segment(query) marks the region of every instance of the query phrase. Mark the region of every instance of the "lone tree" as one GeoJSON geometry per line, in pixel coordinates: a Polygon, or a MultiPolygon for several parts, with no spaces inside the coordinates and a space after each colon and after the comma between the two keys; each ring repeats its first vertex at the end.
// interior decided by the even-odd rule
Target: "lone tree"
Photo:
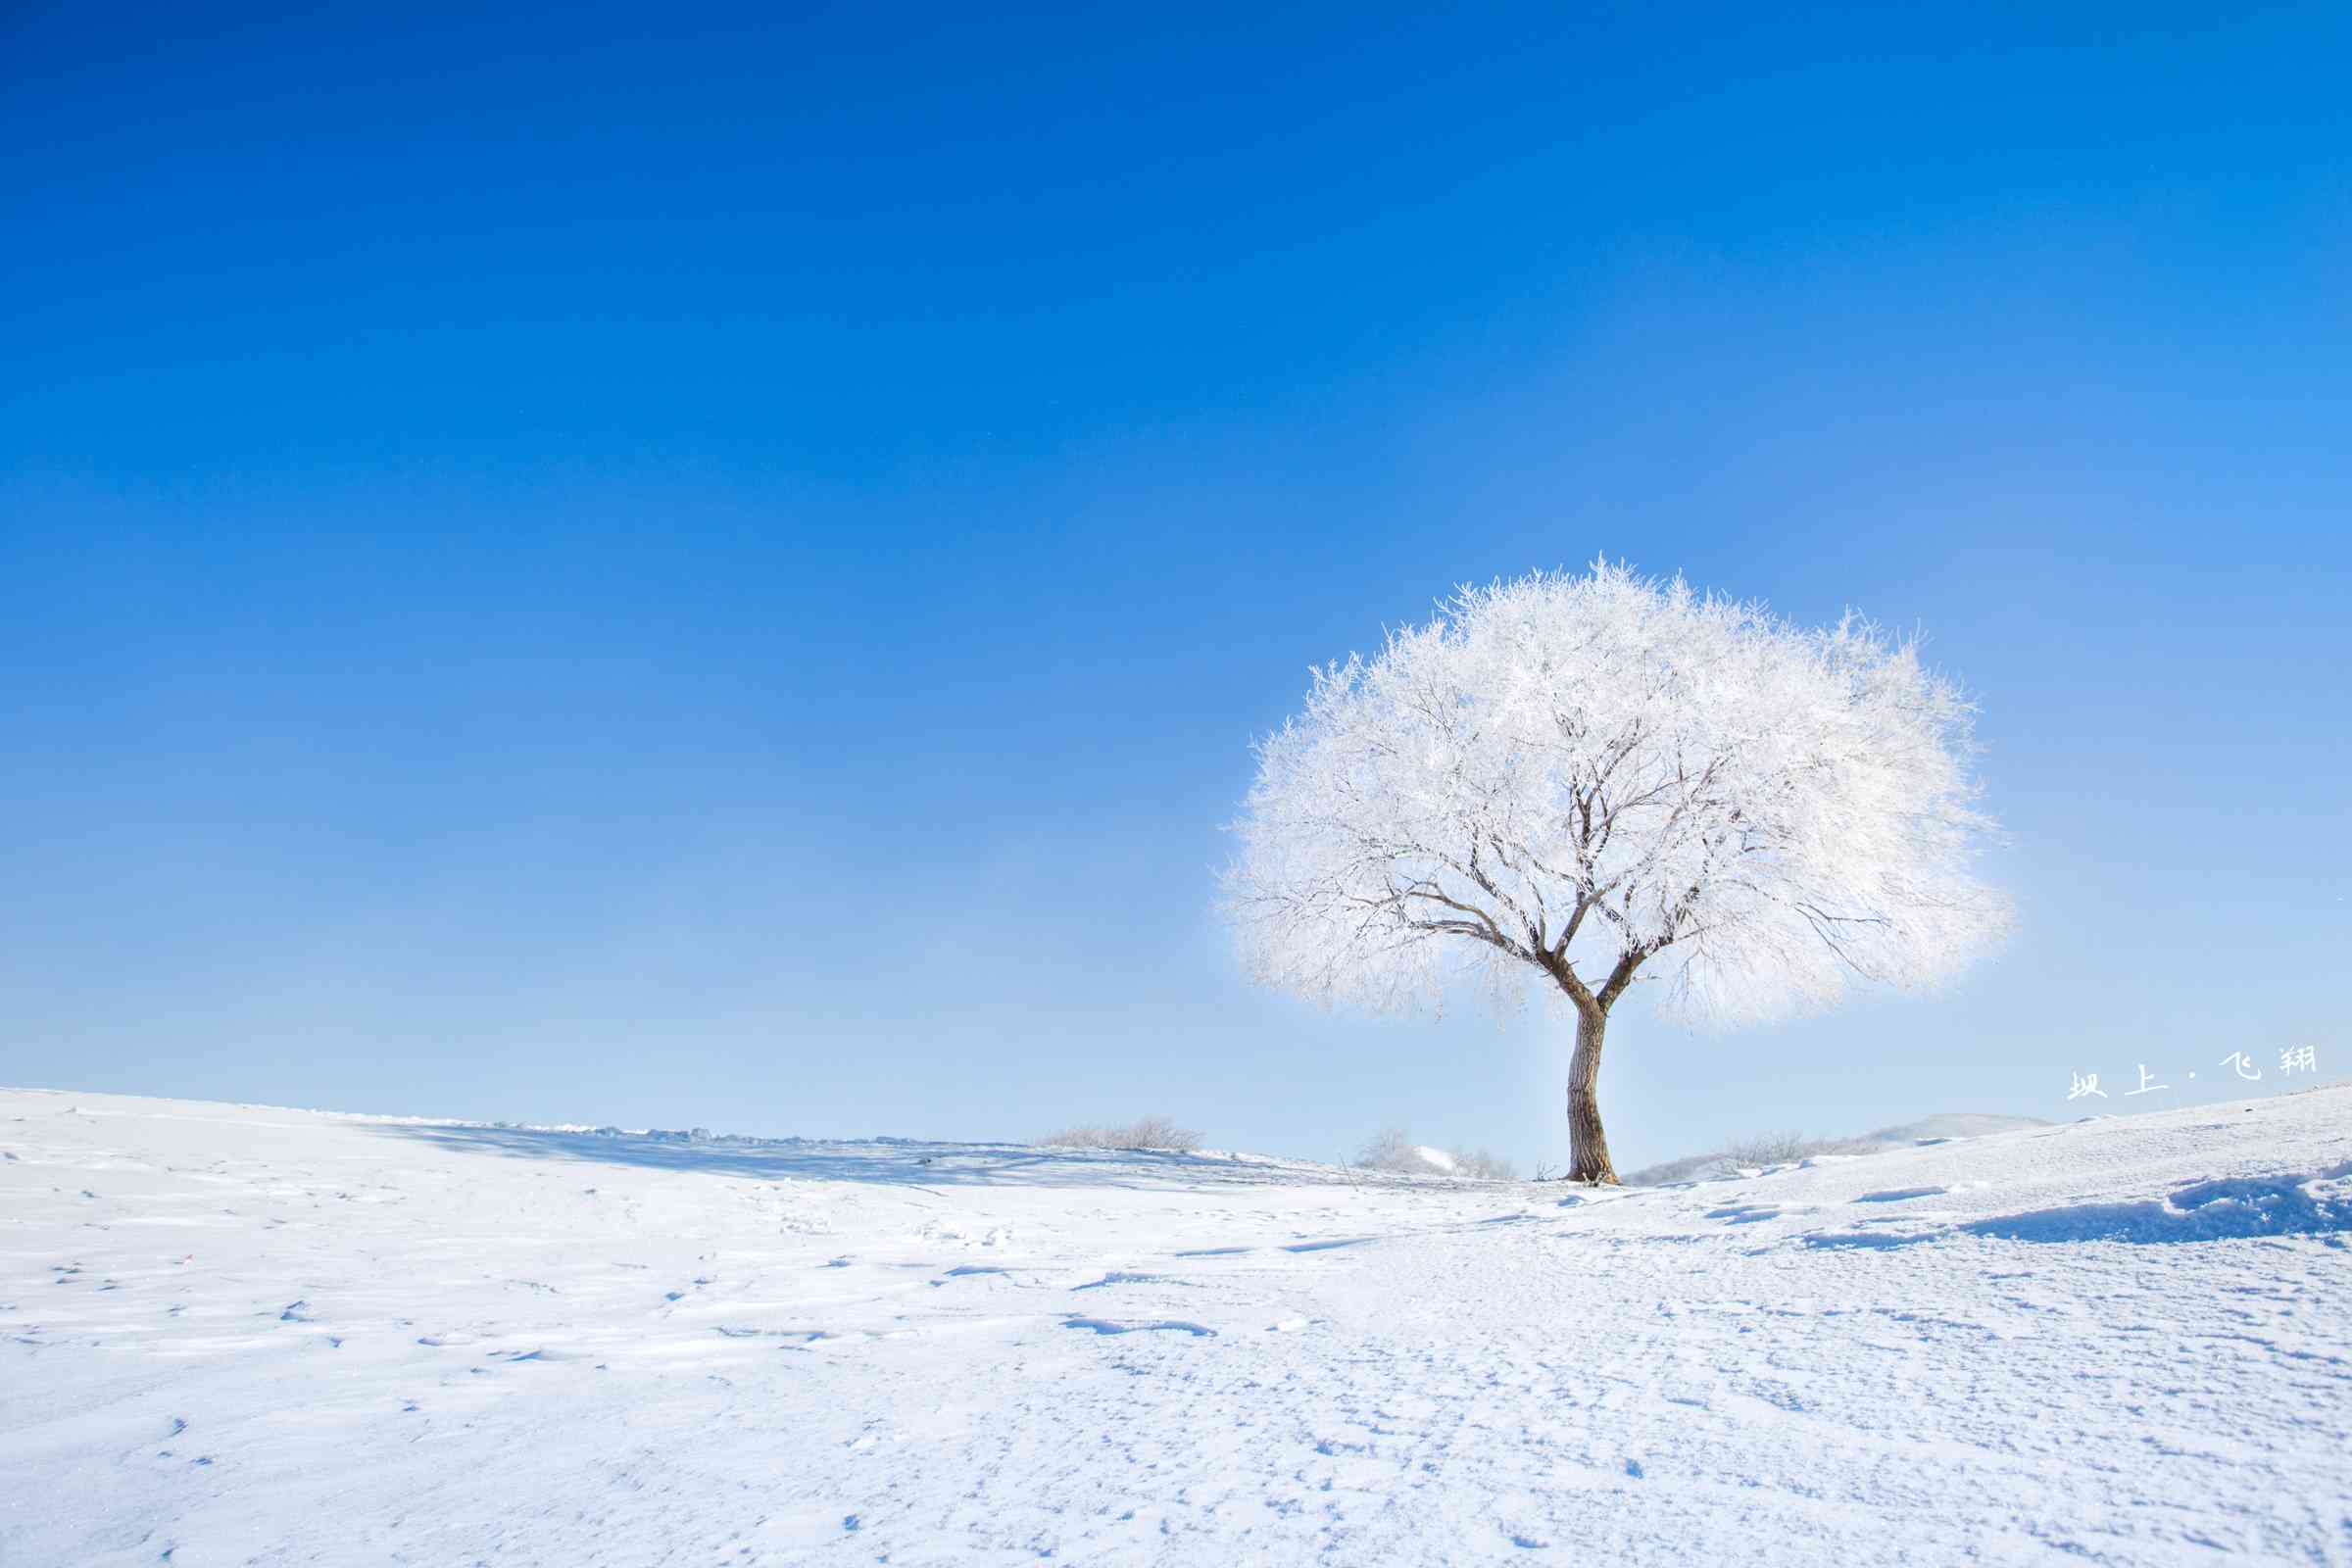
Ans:
{"type": "Polygon", "coordinates": [[[1972,808],[1968,702],[1902,642],[1852,616],[1819,631],[1603,561],[1583,574],[1542,573],[1457,593],[1428,625],[1391,633],[1381,653],[1315,670],[1305,711],[1257,746],[1259,771],[1236,829],[1242,850],[1225,877],[1226,906],[1254,978],[1315,999],[1397,1011],[1433,1002],[1454,981],[1483,980],[1499,1003],[1525,995],[1518,979],[1536,973],[1574,1007],[1578,1029],[1566,1092],[1574,1180],[1615,1184],[1595,1091],[1610,1011],[1635,984],[1658,982],[1661,1008],[1687,1021],[1730,1025],[1829,1005],[1857,978],[1919,990],[1953,976],[2007,928],[2006,905],[1971,873],[1991,822],[1972,808]]]}

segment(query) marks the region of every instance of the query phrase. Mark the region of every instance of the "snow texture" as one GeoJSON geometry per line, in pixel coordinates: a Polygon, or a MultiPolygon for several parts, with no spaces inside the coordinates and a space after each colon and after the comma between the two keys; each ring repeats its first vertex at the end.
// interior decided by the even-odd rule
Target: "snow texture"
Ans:
{"type": "Polygon", "coordinates": [[[842,1144],[461,1125],[25,1090],[0,1101],[0,1564],[19,1565],[1072,1563],[2153,1564],[2352,1562],[2352,1089],[1943,1141],[1740,1178],[1621,1192],[1388,1177],[1259,1157],[884,1142],[842,1144]]]}

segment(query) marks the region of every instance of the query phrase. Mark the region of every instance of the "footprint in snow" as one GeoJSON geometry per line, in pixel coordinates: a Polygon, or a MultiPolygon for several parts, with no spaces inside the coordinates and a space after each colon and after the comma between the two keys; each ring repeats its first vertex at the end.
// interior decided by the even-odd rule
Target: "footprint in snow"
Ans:
{"type": "Polygon", "coordinates": [[[1182,1285],[1188,1282],[1168,1281],[1155,1274],[1114,1271],[1106,1273],[1102,1278],[1084,1284],[1072,1287],[1073,1291],[1093,1290],[1114,1285],[1129,1284],[1169,1283],[1182,1285]]]}
{"type": "Polygon", "coordinates": [[[1859,1249],[1890,1250],[1935,1240],[1935,1233],[1854,1232],[1814,1232],[1795,1238],[1804,1247],[1817,1250],[1859,1249]]]}
{"type": "Polygon", "coordinates": [[[1065,1320],[1064,1327],[1088,1330],[1103,1336],[1120,1335],[1137,1332],[1167,1331],[1181,1332],[1196,1337],[1216,1337],[1216,1330],[1196,1323],[1179,1320],[1122,1322],[1091,1317],[1072,1317],[1065,1320]]]}
{"type": "Polygon", "coordinates": [[[930,1282],[934,1289],[943,1286],[949,1279],[984,1275],[1006,1275],[1010,1271],[1004,1267],[984,1265],[961,1265],[947,1271],[943,1277],[930,1282]]]}
{"type": "Polygon", "coordinates": [[[1707,1217],[1724,1219],[1729,1225],[1750,1224],[1777,1218],[1799,1218],[1817,1212],[1817,1205],[1803,1204],[1759,1204],[1755,1205],[1735,1205],[1707,1211],[1707,1217]]]}

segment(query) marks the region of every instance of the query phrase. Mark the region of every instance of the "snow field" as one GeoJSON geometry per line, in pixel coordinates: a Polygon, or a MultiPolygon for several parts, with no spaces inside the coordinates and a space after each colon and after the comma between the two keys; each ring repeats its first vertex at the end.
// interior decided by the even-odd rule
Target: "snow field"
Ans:
{"type": "Polygon", "coordinates": [[[683,1143],[34,1091],[0,1096],[0,1564],[1179,1563],[1748,1562],[2352,1563],[2352,1089],[1958,1140],[1651,1192],[1359,1177],[1299,1161],[950,1145],[683,1143]]]}

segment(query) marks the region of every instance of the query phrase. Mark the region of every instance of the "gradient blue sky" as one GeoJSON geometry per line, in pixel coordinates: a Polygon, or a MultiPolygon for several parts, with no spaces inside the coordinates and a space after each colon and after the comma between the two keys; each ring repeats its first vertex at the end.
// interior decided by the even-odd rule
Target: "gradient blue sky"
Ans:
{"type": "Polygon", "coordinates": [[[878,8],[98,8],[29,3],[0,20],[0,1081],[422,1113],[852,1135],[1031,1136],[1062,1121],[1166,1109],[1229,1145],[1331,1155],[1381,1123],[1556,1159],[1567,1031],[1547,1012],[1416,1022],[1327,1016],[1246,986],[1210,908],[1252,741],[1298,703],[1309,662],[1366,647],[1458,582],[1612,555],[1818,619],[1850,605],[1908,627],[1983,700],[1984,765],[2022,930],[1959,991],[1726,1036],[1621,1018],[1602,1086],[1621,1167],[1764,1124],[1841,1131],[1946,1107],[2064,1114],[2069,1070],[2204,1072],[2228,1051],[2316,1043],[2324,1076],[2345,1069],[2352,456],[2352,13],[2341,5],[1847,10],[1465,7],[1439,17],[1351,6],[965,16],[878,8]]]}

